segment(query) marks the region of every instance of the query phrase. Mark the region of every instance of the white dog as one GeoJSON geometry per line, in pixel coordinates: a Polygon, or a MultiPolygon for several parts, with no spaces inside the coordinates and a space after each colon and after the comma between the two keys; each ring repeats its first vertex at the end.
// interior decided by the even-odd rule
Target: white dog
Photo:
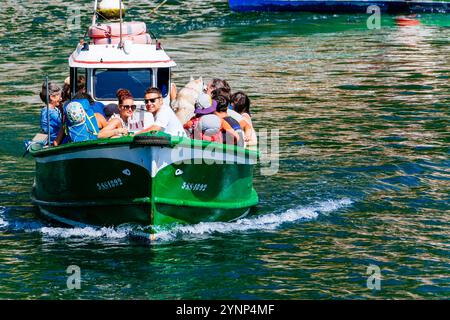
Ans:
{"type": "Polygon", "coordinates": [[[190,120],[194,116],[195,104],[200,94],[204,90],[204,85],[202,77],[195,80],[192,76],[188,84],[178,92],[176,100],[172,104],[172,108],[176,115],[183,125],[190,120]]]}

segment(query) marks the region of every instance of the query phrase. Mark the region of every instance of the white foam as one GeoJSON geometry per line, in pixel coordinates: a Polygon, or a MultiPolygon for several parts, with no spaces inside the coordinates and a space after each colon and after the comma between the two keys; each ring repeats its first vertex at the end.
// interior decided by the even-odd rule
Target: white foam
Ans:
{"type": "Polygon", "coordinates": [[[353,203],[350,199],[346,198],[339,200],[329,200],[321,202],[311,206],[294,208],[278,214],[268,214],[251,218],[246,218],[240,219],[234,222],[202,222],[195,225],[183,226],[177,226],[171,230],[158,232],[154,236],[155,241],[169,241],[184,235],[196,235],[216,233],[226,233],[238,231],[261,230],[271,230],[275,229],[284,223],[293,222],[301,220],[312,220],[317,218],[321,214],[326,214],[348,206],[353,203]]]}
{"type": "Polygon", "coordinates": [[[3,228],[9,225],[9,222],[5,220],[4,221],[4,217],[3,215],[6,210],[6,208],[4,207],[0,207],[0,228],[3,228]]]}
{"type": "Polygon", "coordinates": [[[0,228],[3,228],[9,225],[10,224],[1,217],[0,218],[0,228]]]}
{"type": "MultiPolygon", "coordinates": [[[[330,200],[319,202],[313,205],[294,208],[280,213],[272,213],[248,218],[244,218],[231,222],[203,222],[193,225],[182,225],[158,232],[150,237],[150,234],[138,226],[125,225],[117,228],[104,227],[100,228],[90,227],[92,226],[67,228],[42,226],[44,225],[34,222],[29,223],[15,222],[13,230],[23,230],[27,232],[40,232],[44,237],[61,238],[87,238],[110,239],[121,239],[133,236],[138,236],[144,238],[149,238],[158,242],[165,242],[184,237],[205,235],[206,236],[215,233],[220,233],[241,232],[253,230],[273,230],[285,223],[290,223],[303,220],[312,220],[317,218],[321,214],[326,214],[350,205],[353,203],[350,199],[345,198],[340,200],[330,200]]],[[[1,216],[2,211],[0,206],[0,228],[3,224],[8,225],[8,222],[3,220],[1,216]]]]}
{"type": "Polygon", "coordinates": [[[44,235],[49,237],[62,238],[98,238],[119,239],[128,237],[131,230],[127,229],[117,229],[105,227],[99,228],[87,227],[65,228],[48,227],[44,227],[39,230],[44,235]]]}

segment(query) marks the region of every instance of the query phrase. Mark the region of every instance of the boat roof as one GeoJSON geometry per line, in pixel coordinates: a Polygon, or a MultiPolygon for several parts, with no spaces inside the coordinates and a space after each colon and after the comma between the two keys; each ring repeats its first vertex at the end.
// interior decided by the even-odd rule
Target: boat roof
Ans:
{"type": "Polygon", "coordinates": [[[116,44],[89,44],[88,47],[84,44],[80,43],[69,58],[69,67],[92,68],[112,68],[116,69],[149,68],[163,68],[176,66],[176,64],[165,52],[161,47],[154,44],[135,44],[126,40],[122,49],[116,44]]]}

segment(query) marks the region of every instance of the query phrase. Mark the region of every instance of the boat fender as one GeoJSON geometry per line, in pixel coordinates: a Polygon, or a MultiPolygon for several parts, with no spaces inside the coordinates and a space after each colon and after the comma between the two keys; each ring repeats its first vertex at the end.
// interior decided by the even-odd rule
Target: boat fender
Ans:
{"type": "Polygon", "coordinates": [[[138,135],[134,137],[133,141],[133,145],[140,146],[162,146],[160,147],[167,146],[171,146],[171,143],[169,138],[168,137],[154,136],[147,136],[143,135],[143,136],[138,135]]]}
{"type": "MultiPolygon", "coordinates": [[[[120,37],[120,23],[112,23],[108,24],[102,24],[94,25],[89,27],[88,32],[89,37],[94,39],[99,38],[120,37]]],[[[128,22],[126,23],[122,23],[122,37],[127,36],[135,36],[147,33],[146,32],[146,24],[143,22],[128,22]]]]}
{"type": "MultiPolygon", "coordinates": [[[[144,34],[137,35],[123,36],[122,39],[124,42],[128,40],[132,41],[135,44],[151,44],[152,40],[150,35],[148,33],[144,33],[144,34]]],[[[120,41],[120,37],[107,37],[103,38],[93,38],[93,42],[95,45],[108,44],[118,44],[120,41]]]]}

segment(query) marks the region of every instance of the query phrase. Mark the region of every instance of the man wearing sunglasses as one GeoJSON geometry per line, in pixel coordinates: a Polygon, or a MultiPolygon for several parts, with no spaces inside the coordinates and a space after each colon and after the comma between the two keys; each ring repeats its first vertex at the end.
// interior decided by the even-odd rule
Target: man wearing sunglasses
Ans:
{"type": "Polygon", "coordinates": [[[147,111],[153,114],[154,118],[154,124],[151,126],[137,133],[142,133],[155,130],[160,131],[176,136],[187,136],[182,125],[171,108],[163,104],[163,98],[160,89],[155,87],[151,87],[146,90],[144,98],[145,104],[147,111]]]}

